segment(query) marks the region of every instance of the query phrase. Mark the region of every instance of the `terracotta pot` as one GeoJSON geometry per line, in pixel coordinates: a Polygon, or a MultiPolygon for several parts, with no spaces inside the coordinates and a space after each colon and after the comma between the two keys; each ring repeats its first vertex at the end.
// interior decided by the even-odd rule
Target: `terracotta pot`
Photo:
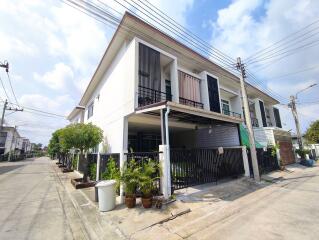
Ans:
{"type": "Polygon", "coordinates": [[[128,208],[134,208],[136,205],[136,196],[134,195],[126,195],[125,198],[125,203],[128,208]]]}
{"type": "Polygon", "coordinates": [[[152,206],[152,202],[153,198],[152,196],[148,196],[146,197],[142,196],[141,201],[142,199],[142,204],[144,208],[151,208],[152,206]]]}

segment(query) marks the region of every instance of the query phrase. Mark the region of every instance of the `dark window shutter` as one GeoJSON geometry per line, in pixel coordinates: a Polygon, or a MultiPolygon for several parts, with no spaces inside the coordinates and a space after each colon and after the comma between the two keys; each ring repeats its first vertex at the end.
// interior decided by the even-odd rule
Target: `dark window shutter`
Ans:
{"type": "Polygon", "coordinates": [[[214,78],[208,75],[207,74],[207,79],[209,98],[210,110],[214,112],[216,112],[220,113],[221,111],[220,106],[219,95],[219,91],[218,86],[217,79],[214,78]]]}
{"type": "Polygon", "coordinates": [[[282,128],[282,126],[280,116],[279,109],[275,108],[273,108],[274,116],[276,124],[277,127],[282,128]]]}
{"type": "Polygon", "coordinates": [[[267,124],[265,112],[264,105],[262,101],[259,101],[260,108],[263,125],[263,127],[267,127],[267,124]]]}

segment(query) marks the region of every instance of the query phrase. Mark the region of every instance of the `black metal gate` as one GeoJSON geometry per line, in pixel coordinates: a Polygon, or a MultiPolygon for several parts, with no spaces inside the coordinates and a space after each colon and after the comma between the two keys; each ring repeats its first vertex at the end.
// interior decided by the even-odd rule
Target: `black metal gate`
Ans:
{"type": "MultiPolygon", "coordinates": [[[[259,169],[260,174],[264,174],[279,169],[279,166],[276,154],[273,153],[271,148],[267,148],[267,149],[265,152],[263,148],[257,148],[256,150],[259,169]]],[[[250,150],[247,150],[248,159],[250,172],[251,178],[253,175],[253,170],[251,158],[250,150]]]]}
{"type": "Polygon", "coordinates": [[[224,148],[222,154],[219,154],[218,149],[171,149],[170,152],[171,176],[172,187],[174,190],[211,182],[217,182],[219,179],[227,177],[236,177],[244,173],[244,169],[242,157],[242,148],[224,148]]]}
{"type": "Polygon", "coordinates": [[[100,162],[99,179],[103,178],[102,177],[102,174],[106,171],[107,165],[110,159],[114,159],[115,162],[118,168],[120,168],[120,154],[118,153],[102,153],[104,154],[100,154],[100,162]]]}

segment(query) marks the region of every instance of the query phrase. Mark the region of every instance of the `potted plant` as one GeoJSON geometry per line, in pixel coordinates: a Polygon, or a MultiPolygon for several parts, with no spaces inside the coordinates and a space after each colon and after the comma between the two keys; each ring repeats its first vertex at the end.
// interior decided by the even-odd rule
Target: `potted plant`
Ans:
{"type": "Polygon", "coordinates": [[[157,164],[154,160],[150,159],[147,159],[149,160],[143,162],[142,166],[140,169],[141,172],[139,178],[139,184],[140,190],[142,194],[142,199],[141,197],[143,207],[146,208],[151,208],[152,206],[153,195],[153,191],[155,188],[154,184],[155,180],[159,178],[156,174],[159,170],[159,164],[157,164]]]}
{"type": "Polygon", "coordinates": [[[132,208],[135,207],[136,203],[136,190],[138,186],[139,182],[140,167],[138,165],[133,158],[126,166],[123,170],[121,176],[121,181],[124,185],[125,199],[125,203],[128,208],[132,208]]]}

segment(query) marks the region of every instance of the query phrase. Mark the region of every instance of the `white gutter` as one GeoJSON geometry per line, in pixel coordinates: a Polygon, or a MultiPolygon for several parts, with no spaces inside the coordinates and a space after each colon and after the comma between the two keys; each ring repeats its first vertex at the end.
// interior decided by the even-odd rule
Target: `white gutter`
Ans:
{"type": "Polygon", "coordinates": [[[169,146],[169,136],[168,121],[168,116],[170,112],[170,108],[168,105],[166,109],[167,109],[167,110],[165,114],[165,133],[166,141],[166,145],[169,146]]]}

